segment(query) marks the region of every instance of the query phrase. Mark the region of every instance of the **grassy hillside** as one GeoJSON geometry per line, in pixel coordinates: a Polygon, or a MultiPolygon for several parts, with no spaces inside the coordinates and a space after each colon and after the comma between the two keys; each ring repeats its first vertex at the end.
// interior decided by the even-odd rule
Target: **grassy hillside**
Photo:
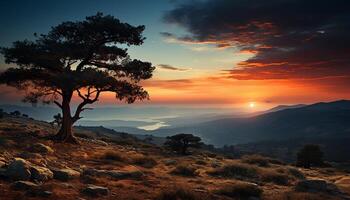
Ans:
{"type": "Polygon", "coordinates": [[[192,150],[192,154],[188,156],[179,156],[163,148],[145,143],[127,134],[119,133],[99,127],[89,128],[79,127],[75,129],[81,144],[75,145],[55,143],[44,138],[56,131],[49,124],[25,118],[6,117],[0,120],[0,199],[143,199],[152,199],[167,200],[178,199],[182,200],[213,199],[223,200],[230,199],[316,199],[345,199],[350,191],[349,177],[346,172],[331,168],[316,168],[307,170],[284,164],[277,160],[255,155],[237,159],[231,159],[211,152],[200,150],[192,150]],[[313,190],[304,187],[303,183],[315,179],[323,179],[316,184],[319,189],[313,190]],[[28,167],[30,174],[20,173],[23,169],[14,167],[15,162],[23,164],[24,168],[28,167]],[[14,175],[9,173],[14,169],[18,170],[14,175]],[[19,181],[19,174],[26,182],[19,181]]]}

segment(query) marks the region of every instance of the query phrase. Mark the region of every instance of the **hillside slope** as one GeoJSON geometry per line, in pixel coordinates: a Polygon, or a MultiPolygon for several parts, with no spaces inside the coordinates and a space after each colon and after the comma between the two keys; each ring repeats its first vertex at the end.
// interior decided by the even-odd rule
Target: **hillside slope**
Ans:
{"type": "Polygon", "coordinates": [[[198,150],[187,156],[178,156],[167,150],[159,147],[143,143],[128,137],[128,142],[123,141],[123,137],[108,139],[103,133],[109,131],[104,129],[79,127],[76,132],[84,138],[79,138],[81,145],[75,145],[55,143],[44,138],[56,131],[46,123],[23,118],[6,117],[0,120],[0,199],[64,199],[68,200],[85,199],[125,199],[143,200],[147,199],[164,200],[174,199],[187,200],[199,200],[257,199],[269,200],[278,199],[328,199],[335,200],[348,198],[347,192],[350,188],[347,182],[350,178],[344,172],[334,169],[317,169],[305,170],[286,165],[276,160],[257,156],[234,160],[209,152],[198,150]],[[101,136],[102,131],[103,141],[95,138],[101,136]],[[318,188],[307,188],[310,184],[318,188]],[[95,129],[101,134],[96,135],[95,129]]]}

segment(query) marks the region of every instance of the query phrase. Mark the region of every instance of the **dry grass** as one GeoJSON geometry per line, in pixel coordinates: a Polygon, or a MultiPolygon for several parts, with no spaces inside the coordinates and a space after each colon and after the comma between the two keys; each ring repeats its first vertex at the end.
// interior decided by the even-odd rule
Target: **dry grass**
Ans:
{"type": "Polygon", "coordinates": [[[261,167],[266,167],[270,166],[269,159],[260,155],[255,154],[253,155],[246,155],[242,157],[241,161],[244,163],[257,165],[261,167]]]}
{"type": "Polygon", "coordinates": [[[101,159],[107,160],[111,160],[115,161],[124,162],[128,160],[125,156],[126,155],[124,155],[119,152],[113,151],[107,151],[103,153],[101,157],[101,159]]]}
{"type": "Polygon", "coordinates": [[[245,199],[252,197],[260,197],[263,191],[255,184],[243,182],[239,182],[227,185],[226,185],[219,189],[214,192],[217,194],[218,194],[230,197],[232,198],[245,199]]]}
{"type": "Polygon", "coordinates": [[[185,164],[181,164],[177,166],[176,165],[175,169],[174,169],[169,173],[176,175],[184,176],[189,177],[193,177],[198,175],[197,170],[197,169],[192,166],[184,165],[185,164]]]}
{"type": "Polygon", "coordinates": [[[131,163],[134,164],[141,166],[145,168],[152,168],[157,165],[157,161],[152,157],[151,156],[147,156],[140,154],[136,154],[138,155],[134,155],[130,157],[131,163]]]}
{"type": "Polygon", "coordinates": [[[257,167],[252,166],[247,164],[235,163],[227,165],[221,167],[208,172],[209,175],[222,177],[227,178],[231,178],[246,179],[255,178],[258,176],[257,171],[257,167]]]}
{"type": "Polygon", "coordinates": [[[270,170],[261,170],[259,174],[262,181],[266,182],[270,182],[279,185],[288,185],[289,181],[289,177],[288,174],[282,173],[277,171],[273,169],[268,169],[270,170]]]}
{"type": "Polygon", "coordinates": [[[177,187],[170,189],[164,190],[159,193],[155,199],[156,200],[203,200],[191,190],[184,188],[186,187],[181,187],[177,186],[177,187]]]}

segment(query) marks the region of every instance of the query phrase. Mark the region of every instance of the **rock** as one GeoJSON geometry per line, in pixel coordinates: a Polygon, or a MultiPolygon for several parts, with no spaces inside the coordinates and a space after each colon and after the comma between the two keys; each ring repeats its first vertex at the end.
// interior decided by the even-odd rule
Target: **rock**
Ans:
{"type": "Polygon", "coordinates": [[[42,197],[46,198],[52,195],[52,192],[50,191],[44,190],[39,188],[37,189],[32,189],[27,191],[26,194],[27,196],[36,197],[42,197]]]}
{"type": "Polygon", "coordinates": [[[5,173],[6,176],[13,180],[29,180],[31,176],[30,167],[30,163],[27,161],[21,158],[14,158],[9,164],[5,173]]]}
{"type": "Polygon", "coordinates": [[[295,187],[296,190],[302,192],[325,192],[333,194],[341,193],[337,187],[337,186],[324,180],[320,179],[315,179],[313,180],[303,180],[298,182],[295,187]]]}
{"type": "Polygon", "coordinates": [[[27,181],[18,181],[14,182],[11,186],[11,188],[15,190],[19,190],[23,191],[37,189],[39,188],[39,185],[35,184],[35,183],[27,181]]]}
{"type": "Polygon", "coordinates": [[[24,159],[41,159],[43,158],[41,154],[37,153],[25,152],[21,153],[17,156],[24,159]]]}
{"type": "Polygon", "coordinates": [[[176,160],[168,159],[169,160],[165,160],[164,163],[166,165],[174,165],[178,162],[176,160]]]}
{"type": "Polygon", "coordinates": [[[92,185],[90,185],[88,186],[82,190],[82,193],[86,195],[95,197],[98,196],[105,196],[109,194],[109,189],[105,187],[98,186],[92,185]]]}
{"type": "Polygon", "coordinates": [[[31,174],[31,178],[34,180],[39,181],[46,181],[53,178],[53,172],[47,168],[43,167],[35,166],[31,166],[30,170],[31,174]]]}
{"type": "Polygon", "coordinates": [[[6,166],[6,159],[2,157],[0,157],[0,168],[2,168],[6,166]]]}
{"type": "Polygon", "coordinates": [[[55,151],[50,147],[41,143],[36,143],[32,145],[30,149],[32,152],[37,153],[47,154],[52,153],[55,151]]]}
{"type": "Polygon", "coordinates": [[[6,166],[6,163],[2,161],[0,161],[0,168],[2,168],[6,166]]]}
{"type": "Polygon", "coordinates": [[[77,178],[80,176],[80,172],[77,171],[69,168],[65,168],[67,169],[52,169],[54,176],[55,179],[63,181],[67,181],[72,179],[77,178]]]}
{"type": "Polygon", "coordinates": [[[139,178],[143,176],[143,173],[140,171],[126,171],[108,170],[101,170],[91,169],[88,169],[84,170],[84,175],[95,176],[105,176],[110,177],[116,179],[126,179],[130,178],[135,179],[139,178]]]}

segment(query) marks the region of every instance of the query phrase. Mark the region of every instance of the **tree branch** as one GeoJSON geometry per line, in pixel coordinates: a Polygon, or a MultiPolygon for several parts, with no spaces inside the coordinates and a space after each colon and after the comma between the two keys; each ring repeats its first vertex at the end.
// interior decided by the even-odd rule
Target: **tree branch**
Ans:
{"type": "MultiPolygon", "coordinates": [[[[99,96],[102,91],[103,90],[97,90],[95,97],[92,99],[86,98],[82,95],[80,91],[78,89],[78,95],[84,99],[78,106],[73,117],[72,116],[73,123],[80,119],[81,119],[80,114],[85,110],[90,110],[93,108],[85,108],[83,107],[89,104],[92,104],[97,101],[98,101],[99,96]]],[[[89,91],[88,94],[91,94],[89,91]]]]}
{"type": "Polygon", "coordinates": [[[62,105],[57,101],[53,101],[54,103],[55,104],[62,109],[62,105]]]}

